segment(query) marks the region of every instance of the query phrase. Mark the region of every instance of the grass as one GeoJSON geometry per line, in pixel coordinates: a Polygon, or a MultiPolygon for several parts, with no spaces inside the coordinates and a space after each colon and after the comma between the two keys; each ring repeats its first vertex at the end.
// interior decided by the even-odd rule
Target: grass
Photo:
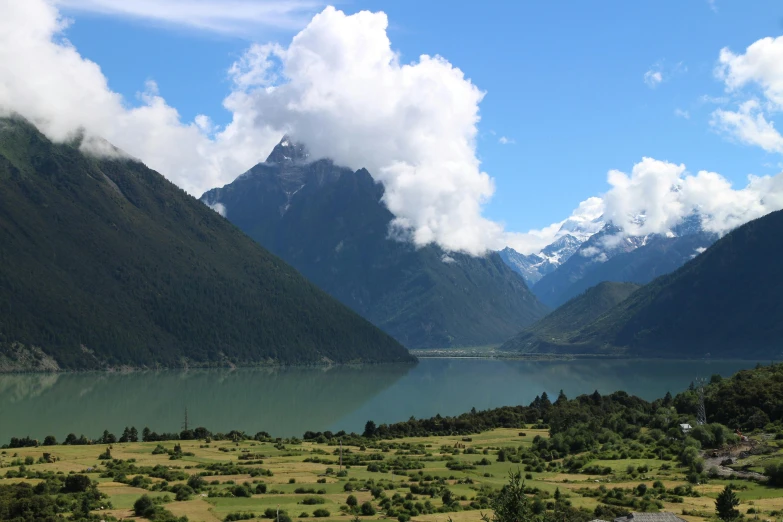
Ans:
{"type": "MultiPolygon", "coordinates": [[[[243,450],[264,455],[262,467],[273,471],[273,477],[255,477],[245,474],[204,477],[208,483],[217,480],[219,485],[210,487],[217,491],[230,488],[229,481],[235,484],[265,482],[269,492],[249,497],[209,497],[197,494],[187,501],[171,501],[164,506],[177,516],[187,516],[190,521],[217,522],[233,512],[249,512],[260,518],[267,508],[286,510],[296,521],[303,511],[310,519],[315,509],[324,508],[332,514],[323,520],[348,521],[354,517],[340,511],[348,495],[344,488],[348,481],[359,482],[370,479],[395,482],[396,488],[385,494],[408,494],[409,477],[368,471],[366,465],[347,467],[347,478],[325,474],[327,466],[338,470],[338,465],[303,462],[306,458],[316,456],[336,461],[335,446],[306,442],[277,449],[274,444],[249,441],[235,443],[226,441],[212,442],[206,448],[203,441],[181,441],[182,450],[195,456],[170,461],[167,454],[152,455],[157,443],[113,444],[111,452],[115,459],[135,459],[138,466],[162,465],[183,469],[190,474],[201,472],[200,464],[238,462],[243,450]],[[324,504],[308,505],[300,503],[305,496],[318,496],[324,500],[324,504]],[[326,491],[316,495],[294,493],[298,487],[326,491]]],[[[497,429],[465,438],[458,436],[421,437],[395,440],[395,443],[420,444],[429,454],[406,456],[423,464],[422,476],[442,477],[454,495],[469,499],[460,503],[465,508],[483,485],[498,489],[506,482],[509,473],[525,465],[497,461],[497,449],[504,447],[528,446],[536,435],[548,436],[545,430],[525,429],[522,437],[517,429],[497,429]],[[490,465],[476,465],[475,469],[460,471],[449,470],[443,458],[449,456],[461,462],[476,463],[486,457],[490,465]],[[460,454],[452,455],[454,445],[460,445],[460,454]],[[469,476],[473,484],[456,483],[469,476]],[[466,448],[475,448],[476,454],[464,454],[466,448]]],[[[626,459],[590,462],[613,470],[611,474],[598,476],[563,472],[532,472],[525,484],[553,494],[558,487],[574,506],[593,510],[598,504],[598,499],[576,493],[583,488],[633,488],[642,482],[650,486],[660,479],[669,489],[686,483],[683,470],[669,462],[673,469],[660,471],[661,461],[652,459],[626,459]],[[647,465],[649,472],[635,477],[627,475],[627,468],[647,465]]],[[[152,492],[99,477],[104,464],[96,457],[106,449],[104,445],[11,449],[0,452],[0,466],[10,469],[11,460],[30,456],[37,460],[45,450],[58,458],[57,462],[31,465],[26,469],[68,473],[93,469],[87,474],[99,484],[99,489],[108,496],[113,508],[105,513],[121,518],[130,516],[133,502],[143,494],[174,497],[171,493],[152,492]]],[[[734,481],[745,488],[738,491],[743,512],[752,507],[760,511],[759,519],[774,521],[769,512],[783,510],[783,491],[752,482],[734,481]]],[[[713,513],[716,494],[730,481],[714,480],[696,487],[701,497],[684,497],[682,503],[666,503],[664,509],[680,516],[683,510],[713,513]]],[[[449,516],[455,522],[479,521],[479,512],[474,510],[414,516],[416,522],[444,522],[449,516]]],[[[382,454],[385,460],[396,458],[395,450],[365,449],[346,446],[353,454],[382,454]]],[[[369,490],[352,491],[360,503],[373,500],[369,490]]],[[[436,507],[443,505],[440,498],[417,495],[417,502],[428,500],[436,507]]],[[[690,516],[682,516],[691,522],[699,522],[706,519],[690,516]]],[[[165,448],[172,450],[176,442],[159,443],[165,448]]],[[[359,518],[367,520],[382,518],[380,510],[376,516],[359,518]]],[[[0,479],[0,483],[19,482],[19,479],[0,479]]],[[[241,466],[249,471],[257,465],[241,466]]],[[[0,467],[0,478],[6,473],[0,467]]]]}

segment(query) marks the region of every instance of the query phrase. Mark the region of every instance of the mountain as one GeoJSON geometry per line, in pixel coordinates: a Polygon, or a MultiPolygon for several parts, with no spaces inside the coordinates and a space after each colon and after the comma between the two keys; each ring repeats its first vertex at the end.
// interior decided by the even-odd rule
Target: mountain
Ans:
{"type": "Polygon", "coordinates": [[[556,347],[558,343],[566,340],[581,328],[587,325],[625,299],[641,286],[633,283],[602,282],[569,301],[540,320],[527,328],[502,345],[499,349],[503,351],[512,351],[524,353],[534,353],[543,351],[543,347],[552,345],[556,347]]]}
{"type": "Polygon", "coordinates": [[[603,281],[628,282],[643,285],[662,275],[672,272],[710,246],[716,239],[715,235],[701,232],[678,237],[651,236],[645,244],[631,251],[618,254],[604,262],[596,264],[579,279],[566,288],[560,295],[558,300],[569,300],[603,281]]]}
{"type": "Polygon", "coordinates": [[[264,163],[257,165],[230,184],[207,192],[201,198],[208,205],[225,210],[226,217],[258,242],[291,264],[312,281],[410,348],[438,348],[454,346],[474,346],[500,343],[544,315],[547,310],[528,289],[523,280],[506,265],[496,252],[481,258],[446,252],[434,245],[421,248],[390,238],[389,226],[393,216],[382,202],[384,190],[365,169],[354,171],[340,167],[326,159],[310,162],[305,149],[284,139],[264,163]]]}
{"type": "Polygon", "coordinates": [[[620,237],[621,229],[613,224],[606,224],[599,232],[593,235],[583,242],[571,256],[555,270],[541,278],[532,288],[540,300],[549,306],[555,308],[568,300],[565,296],[572,285],[602,263],[618,254],[632,251],[645,243],[646,238],[640,237],[620,237]]]}
{"type": "Polygon", "coordinates": [[[621,229],[609,223],[601,231],[584,242],[566,262],[542,278],[532,289],[540,300],[551,307],[557,307],[591,287],[603,281],[629,282],[645,284],[659,276],[675,270],[712,244],[717,239],[716,235],[702,232],[698,216],[693,216],[673,229],[671,235],[627,236],[620,235],[621,229]]]}
{"type": "Polygon", "coordinates": [[[508,247],[498,253],[505,263],[516,272],[520,274],[528,285],[532,285],[539,281],[543,276],[554,271],[559,266],[570,258],[577,250],[583,241],[570,234],[565,234],[536,254],[524,255],[508,247]]]}
{"type": "Polygon", "coordinates": [[[656,279],[589,324],[558,342],[556,347],[541,347],[544,352],[595,353],[618,353],[638,356],[693,357],[706,356],[734,358],[780,357],[783,334],[783,282],[779,266],[783,251],[783,211],[777,211],[742,226],[720,239],[705,251],[674,272],[656,279]]]}
{"type": "Polygon", "coordinates": [[[270,254],[223,218],[139,162],[128,159],[99,159],[79,152],[80,139],[68,144],[54,144],[23,120],[0,120],[0,351],[0,369],[95,369],[128,365],[148,367],[228,364],[411,361],[412,357],[399,343],[317,288],[280,259],[270,254]]]}

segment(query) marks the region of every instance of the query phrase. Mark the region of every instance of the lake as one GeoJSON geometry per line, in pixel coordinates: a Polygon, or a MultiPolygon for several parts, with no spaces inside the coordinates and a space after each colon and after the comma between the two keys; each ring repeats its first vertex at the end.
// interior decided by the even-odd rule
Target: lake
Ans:
{"type": "Polygon", "coordinates": [[[51,433],[61,442],[69,432],[97,438],[106,428],[119,436],[125,426],[148,427],[157,432],[180,431],[186,407],[191,427],[203,426],[215,432],[239,429],[251,434],[265,430],[275,436],[300,436],[306,431],[362,431],[367,419],[380,424],[407,420],[411,416],[426,418],[436,414],[449,415],[507,405],[528,404],[545,390],[553,400],[562,388],[569,398],[596,390],[606,394],[620,389],[649,400],[685,389],[694,379],[719,374],[727,377],[740,369],[755,367],[755,361],[580,360],[568,361],[535,361],[443,358],[422,360],[416,365],[384,365],[357,367],[310,368],[165,371],[120,374],[96,373],[0,375],[0,444],[7,443],[11,436],[29,436],[40,439],[51,433]]]}

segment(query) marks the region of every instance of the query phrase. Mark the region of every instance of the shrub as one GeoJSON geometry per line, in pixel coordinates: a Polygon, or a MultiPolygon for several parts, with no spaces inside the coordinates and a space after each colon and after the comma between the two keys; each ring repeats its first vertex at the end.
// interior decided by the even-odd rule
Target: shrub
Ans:
{"type": "Polygon", "coordinates": [[[372,504],[371,502],[367,501],[368,502],[364,502],[361,506],[361,514],[365,516],[372,516],[376,514],[376,510],[372,504]]]}
{"type": "Polygon", "coordinates": [[[141,517],[148,518],[154,514],[155,510],[155,506],[152,499],[146,494],[136,500],[133,506],[135,516],[141,517]]]}
{"type": "Polygon", "coordinates": [[[320,509],[317,509],[313,512],[313,516],[318,518],[329,517],[331,513],[327,510],[322,508],[318,508],[320,509]]]}
{"type": "Polygon", "coordinates": [[[70,493],[77,493],[86,491],[91,484],[91,480],[88,476],[79,474],[75,474],[66,476],[64,487],[64,491],[70,493]]]}

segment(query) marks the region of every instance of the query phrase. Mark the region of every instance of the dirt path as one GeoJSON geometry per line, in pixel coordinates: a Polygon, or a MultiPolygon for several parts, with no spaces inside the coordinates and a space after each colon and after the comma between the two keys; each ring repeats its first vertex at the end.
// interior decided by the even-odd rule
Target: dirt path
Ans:
{"type": "Polygon", "coordinates": [[[718,475],[722,477],[727,477],[734,475],[740,478],[758,481],[762,482],[767,480],[766,476],[757,472],[747,471],[740,471],[724,466],[721,464],[727,457],[710,457],[704,454],[705,462],[705,468],[708,472],[713,469],[717,469],[718,475]]]}

